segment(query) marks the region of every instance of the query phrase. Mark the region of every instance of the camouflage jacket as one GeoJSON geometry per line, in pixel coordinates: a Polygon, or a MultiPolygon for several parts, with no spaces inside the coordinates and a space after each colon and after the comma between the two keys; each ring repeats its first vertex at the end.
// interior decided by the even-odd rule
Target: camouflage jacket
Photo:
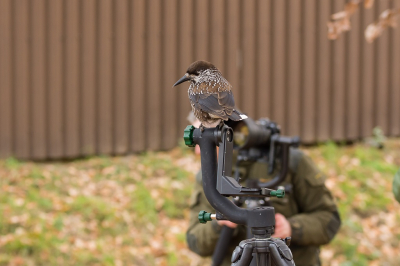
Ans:
{"type": "MultiPolygon", "coordinates": [[[[286,195],[284,199],[271,198],[271,203],[274,208],[276,213],[281,213],[287,218],[291,225],[292,233],[292,241],[290,247],[293,254],[296,265],[299,266],[320,265],[319,256],[319,246],[330,242],[339,229],[341,223],[337,208],[331,194],[324,184],[325,177],[308,156],[304,155],[301,151],[296,149],[291,151],[290,160],[290,169],[283,186],[292,185],[292,191],[286,195]]],[[[208,212],[215,212],[207,200],[203,192],[201,181],[201,171],[196,178],[196,182],[190,205],[190,221],[187,233],[187,240],[189,248],[196,253],[202,256],[211,256],[218,240],[221,228],[215,220],[206,224],[200,224],[198,220],[198,214],[200,210],[204,210],[208,212]]],[[[267,179],[272,177],[275,173],[271,176],[267,176],[267,165],[264,163],[254,163],[240,169],[242,179],[251,178],[262,178],[267,179]]],[[[235,230],[230,246],[223,265],[230,265],[230,259],[233,249],[238,245],[240,241],[246,239],[246,229],[242,226],[238,226],[235,230]]]]}

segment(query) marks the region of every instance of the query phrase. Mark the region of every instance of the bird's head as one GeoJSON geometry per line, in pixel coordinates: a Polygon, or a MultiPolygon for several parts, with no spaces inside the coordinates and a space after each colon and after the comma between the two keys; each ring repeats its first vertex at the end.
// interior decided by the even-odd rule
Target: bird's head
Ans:
{"type": "Polygon", "coordinates": [[[203,81],[207,81],[208,78],[211,78],[216,75],[220,75],[220,73],[216,67],[212,64],[210,62],[204,61],[196,61],[189,66],[184,76],[177,81],[173,86],[174,87],[182,83],[187,81],[191,81],[193,83],[197,83],[203,81]]]}

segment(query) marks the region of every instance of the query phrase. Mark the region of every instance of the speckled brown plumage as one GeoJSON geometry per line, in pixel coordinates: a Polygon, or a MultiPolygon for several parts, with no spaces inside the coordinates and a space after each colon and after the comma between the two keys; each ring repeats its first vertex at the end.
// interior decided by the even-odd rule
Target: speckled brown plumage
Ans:
{"type": "Polygon", "coordinates": [[[190,81],[190,85],[188,90],[188,94],[194,115],[198,118],[205,127],[215,127],[220,123],[221,119],[226,121],[226,120],[231,119],[236,121],[248,118],[246,116],[235,109],[235,103],[230,84],[222,75],[218,69],[211,63],[204,61],[196,61],[190,65],[185,74],[174,86],[186,81],[190,81]]]}

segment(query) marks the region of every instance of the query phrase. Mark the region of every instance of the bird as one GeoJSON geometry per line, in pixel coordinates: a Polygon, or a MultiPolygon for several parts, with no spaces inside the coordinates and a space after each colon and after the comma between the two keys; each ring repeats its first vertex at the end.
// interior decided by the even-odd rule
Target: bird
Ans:
{"type": "Polygon", "coordinates": [[[224,122],[230,119],[235,121],[239,121],[247,118],[247,116],[239,111],[235,107],[235,103],[231,84],[224,78],[219,70],[210,62],[200,60],[192,63],[188,68],[184,76],[177,81],[173,86],[173,87],[190,80],[190,85],[188,89],[188,94],[192,110],[195,116],[201,123],[200,128],[203,132],[204,128],[210,128],[219,126],[223,126],[224,122]]]}

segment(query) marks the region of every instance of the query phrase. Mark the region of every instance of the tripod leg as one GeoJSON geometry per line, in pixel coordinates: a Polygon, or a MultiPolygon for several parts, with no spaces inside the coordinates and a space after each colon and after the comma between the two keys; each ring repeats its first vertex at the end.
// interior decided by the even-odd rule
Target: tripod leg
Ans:
{"type": "Polygon", "coordinates": [[[253,258],[250,265],[248,266],[257,266],[257,257],[255,253],[252,255],[253,258]]]}
{"type": "Polygon", "coordinates": [[[222,263],[224,259],[228,249],[234,230],[235,229],[225,226],[222,227],[220,235],[212,258],[212,266],[220,266],[222,263]]]}
{"type": "Polygon", "coordinates": [[[232,259],[231,260],[232,262],[231,266],[249,266],[253,257],[252,254],[253,250],[253,246],[250,244],[245,244],[243,248],[239,246],[237,246],[232,255],[232,259]]]}
{"type": "Polygon", "coordinates": [[[276,266],[286,266],[283,262],[283,261],[276,246],[277,245],[272,244],[269,246],[271,253],[271,255],[276,266]]]}
{"type": "MultiPolygon", "coordinates": [[[[246,232],[247,235],[247,239],[252,239],[254,236],[251,230],[251,228],[247,227],[246,232]]],[[[256,255],[257,254],[253,253],[253,258],[250,265],[248,266],[257,266],[257,262],[256,255]]]]}
{"type": "Polygon", "coordinates": [[[267,260],[268,262],[267,258],[267,256],[268,258],[267,253],[259,253],[255,256],[258,262],[258,263],[254,265],[270,265],[272,264],[267,264],[267,260]]]}

